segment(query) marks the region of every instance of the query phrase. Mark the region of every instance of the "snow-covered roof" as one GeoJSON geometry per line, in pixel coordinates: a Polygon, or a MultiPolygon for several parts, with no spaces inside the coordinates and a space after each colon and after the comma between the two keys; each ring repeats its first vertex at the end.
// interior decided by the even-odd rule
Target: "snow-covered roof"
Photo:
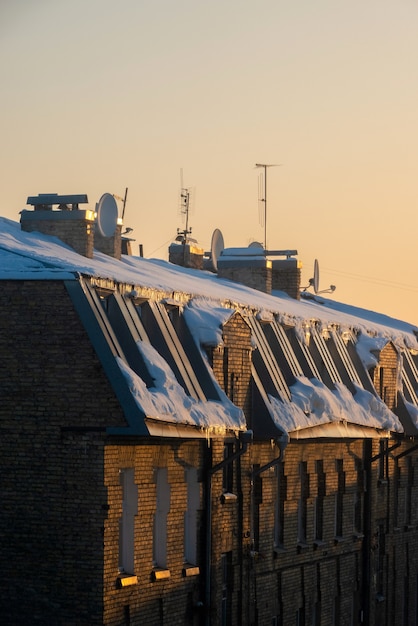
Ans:
{"type": "MultiPolygon", "coordinates": [[[[237,309],[264,319],[273,318],[281,324],[294,327],[302,333],[312,325],[319,328],[338,327],[339,332],[349,331],[358,338],[359,353],[366,366],[370,366],[374,352],[391,340],[399,349],[418,351],[418,328],[407,323],[373,312],[341,304],[326,298],[293,299],[280,291],[270,295],[219,277],[211,272],[183,268],[161,260],[125,256],[120,261],[95,250],[93,259],[85,258],[56,238],[35,232],[23,232],[18,223],[0,217],[0,279],[29,280],[77,279],[80,275],[109,280],[131,286],[136,289],[148,289],[159,293],[161,298],[182,294],[187,322],[198,345],[218,345],[221,341],[222,325],[232,313],[231,309],[237,309]]],[[[319,381],[299,377],[290,390],[293,401],[286,403],[270,397],[269,404],[272,419],[282,431],[292,432],[329,422],[352,423],[385,430],[402,431],[401,422],[378,398],[368,391],[358,388],[353,395],[344,385],[337,385],[333,391],[319,381]]],[[[241,430],[245,427],[244,415],[223,396],[218,402],[204,402],[189,398],[176,382],[170,369],[151,347],[140,346],[144,358],[150,365],[156,385],[150,390],[125,363],[118,363],[138,405],[147,417],[180,424],[189,424],[211,431],[226,429],[241,430]]]]}

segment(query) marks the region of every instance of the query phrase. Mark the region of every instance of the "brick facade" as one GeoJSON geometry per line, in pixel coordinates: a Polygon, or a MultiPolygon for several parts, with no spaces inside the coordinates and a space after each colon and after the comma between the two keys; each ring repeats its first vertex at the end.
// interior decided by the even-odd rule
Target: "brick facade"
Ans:
{"type": "MultiPolygon", "coordinates": [[[[0,611],[4,623],[79,626],[104,624],[108,626],[197,624],[251,626],[303,624],[389,626],[393,624],[415,624],[418,612],[417,601],[418,454],[413,440],[378,437],[367,439],[291,440],[283,452],[275,441],[255,441],[245,447],[235,435],[186,440],[108,434],[106,428],[127,426],[123,412],[62,281],[2,281],[2,304],[0,308],[0,425],[2,514],[0,518],[2,589],[0,611]],[[121,519],[124,515],[122,473],[132,468],[137,507],[133,513],[133,572],[120,572],[121,519]],[[196,469],[195,502],[196,563],[185,562],[185,519],[189,506],[187,471],[196,469]],[[162,469],[167,482],[163,526],[166,531],[166,562],[162,568],[155,560],[155,529],[158,504],[158,471],[162,469]],[[138,577],[124,587],[124,574],[138,577]],[[233,455],[233,462],[212,469],[233,455]]],[[[243,409],[250,425],[255,419],[251,386],[251,331],[243,315],[235,312],[223,327],[223,344],[209,355],[216,379],[235,404],[243,409]]],[[[381,353],[380,370],[374,370],[374,385],[389,403],[396,397],[396,376],[389,376],[381,386],[377,374],[396,368],[396,349],[390,344],[381,353]]]]}

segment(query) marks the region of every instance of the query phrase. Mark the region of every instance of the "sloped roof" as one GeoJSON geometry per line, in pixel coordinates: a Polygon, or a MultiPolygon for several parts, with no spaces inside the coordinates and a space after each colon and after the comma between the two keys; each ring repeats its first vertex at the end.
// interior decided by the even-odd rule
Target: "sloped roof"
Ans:
{"type": "MultiPolygon", "coordinates": [[[[0,279],[26,280],[77,279],[80,275],[131,285],[133,289],[146,290],[158,300],[171,298],[184,305],[184,315],[199,349],[205,345],[216,345],[221,342],[222,325],[236,308],[264,322],[275,319],[279,324],[291,326],[302,336],[311,328],[337,327],[340,333],[346,331],[356,338],[358,351],[364,362],[373,358],[373,353],[391,340],[400,350],[418,351],[417,327],[383,315],[345,305],[323,298],[297,301],[280,292],[269,295],[217,277],[214,273],[183,268],[160,260],[125,256],[119,261],[95,250],[93,259],[84,258],[56,238],[36,233],[22,232],[18,223],[0,217],[0,279]]],[[[273,422],[279,430],[289,432],[301,431],[326,423],[352,423],[362,426],[402,432],[402,426],[398,418],[371,392],[357,385],[352,394],[342,382],[330,390],[322,381],[299,376],[290,387],[291,403],[281,398],[267,396],[264,401],[273,422]]],[[[140,376],[119,358],[118,363],[136,401],[147,418],[179,424],[191,424],[209,431],[228,429],[242,430],[245,426],[243,415],[221,394],[214,400],[191,399],[176,382],[170,367],[150,346],[139,345],[143,357],[153,371],[153,379],[159,381],[153,390],[146,386],[140,376]]],[[[413,422],[418,423],[418,410],[407,402],[413,422]]]]}

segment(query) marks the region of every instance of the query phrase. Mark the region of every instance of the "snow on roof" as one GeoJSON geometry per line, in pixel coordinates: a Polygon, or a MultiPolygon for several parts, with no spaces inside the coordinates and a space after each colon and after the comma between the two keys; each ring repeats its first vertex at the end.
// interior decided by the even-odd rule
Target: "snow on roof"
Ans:
{"type": "Polygon", "coordinates": [[[93,260],[80,255],[57,238],[34,232],[29,233],[21,230],[19,223],[0,217],[0,279],[29,279],[55,279],[59,272],[82,274],[169,292],[180,292],[220,303],[226,302],[260,311],[266,310],[281,316],[283,322],[296,323],[300,321],[320,320],[323,325],[335,324],[374,336],[379,336],[418,350],[418,341],[414,331],[418,334],[418,327],[384,315],[343,304],[321,297],[320,301],[313,299],[297,301],[280,291],[270,295],[216,276],[210,272],[185,268],[157,259],[148,259],[124,255],[120,261],[95,250],[93,260]]]}
{"type": "MultiPolygon", "coordinates": [[[[280,322],[300,327],[314,323],[324,326],[332,325],[353,331],[360,337],[358,344],[360,357],[368,368],[374,364],[372,351],[380,349],[390,340],[400,347],[418,350],[417,327],[390,317],[324,299],[294,300],[281,291],[269,295],[234,282],[219,278],[211,272],[183,268],[161,260],[124,256],[120,261],[94,250],[94,259],[84,258],[57,238],[35,232],[29,233],[21,231],[20,224],[0,217],[0,279],[25,279],[48,280],[74,277],[82,274],[164,292],[168,294],[181,293],[193,298],[184,310],[187,322],[198,344],[215,346],[221,344],[223,324],[232,313],[233,308],[248,309],[258,314],[258,318],[269,319],[274,314],[280,322]]],[[[337,385],[333,392],[319,382],[300,377],[291,388],[292,402],[286,404],[270,397],[272,416],[279,426],[289,432],[328,421],[348,421],[368,426],[398,431],[403,430],[399,421],[378,398],[359,388],[353,398],[345,386],[337,385]]],[[[155,370],[155,388],[147,389],[141,379],[123,363],[119,363],[135,398],[146,416],[197,425],[207,428],[245,429],[243,413],[226,400],[222,403],[208,402],[203,406],[186,396],[161,358],[145,351],[144,355],[155,370]]]]}

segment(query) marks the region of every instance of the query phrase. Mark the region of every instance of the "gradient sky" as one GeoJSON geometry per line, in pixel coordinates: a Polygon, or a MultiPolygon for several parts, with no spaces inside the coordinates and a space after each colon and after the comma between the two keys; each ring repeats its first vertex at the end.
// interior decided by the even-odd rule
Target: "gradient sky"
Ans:
{"type": "Polygon", "coordinates": [[[264,240],[264,228],[259,220],[257,162],[283,164],[268,171],[267,242],[269,249],[297,248],[303,267],[303,283],[307,286],[316,257],[320,267],[320,290],[336,284],[333,298],[418,324],[416,173],[418,144],[418,3],[414,0],[277,0],[118,0],[13,0],[0,2],[0,78],[2,86],[0,128],[1,216],[17,220],[28,196],[40,193],[87,193],[91,209],[105,191],[122,196],[129,187],[124,224],[134,229],[135,245],[143,244],[145,257],[167,258],[167,247],[183,224],[179,211],[180,169],[186,186],[196,190],[190,221],[195,239],[208,251],[214,228],[221,228],[227,248],[264,240]]]}

